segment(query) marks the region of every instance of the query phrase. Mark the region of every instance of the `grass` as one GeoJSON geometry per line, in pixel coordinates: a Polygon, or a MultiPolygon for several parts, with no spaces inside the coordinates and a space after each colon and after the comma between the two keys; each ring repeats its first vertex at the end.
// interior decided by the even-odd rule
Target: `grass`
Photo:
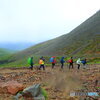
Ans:
{"type": "Polygon", "coordinates": [[[13,53],[15,52],[7,49],[1,48],[0,49],[0,57],[7,56],[13,53]]]}

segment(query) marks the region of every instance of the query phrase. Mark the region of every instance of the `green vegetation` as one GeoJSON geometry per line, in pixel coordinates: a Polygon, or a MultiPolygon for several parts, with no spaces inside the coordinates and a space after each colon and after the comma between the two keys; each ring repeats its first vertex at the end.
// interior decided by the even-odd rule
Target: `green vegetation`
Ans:
{"type": "Polygon", "coordinates": [[[13,53],[14,52],[6,49],[0,48],[0,57],[1,57],[9,55],[13,53]]]}
{"type": "Polygon", "coordinates": [[[46,91],[43,87],[42,89],[42,93],[46,100],[48,100],[48,96],[46,91]]]}
{"type": "Polygon", "coordinates": [[[47,58],[47,63],[48,63],[50,56],[58,56],[57,60],[58,59],[62,56],[68,57],[67,58],[71,56],[75,57],[75,59],[79,57],[83,58],[87,58],[89,61],[89,63],[93,62],[94,63],[100,63],[100,45],[100,11],[98,11],[98,12],[84,22],[73,30],[68,34],[66,34],[54,39],[41,43],[29,48],[19,52],[11,55],[4,58],[0,59],[0,64],[3,64],[0,66],[6,66],[4,65],[11,66],[27,66],[27,61],[28,57],[34,56],[34,61],[37,65],[38,63],[38,61],[41,56],[45,56],[46,60],[47,58]]]}

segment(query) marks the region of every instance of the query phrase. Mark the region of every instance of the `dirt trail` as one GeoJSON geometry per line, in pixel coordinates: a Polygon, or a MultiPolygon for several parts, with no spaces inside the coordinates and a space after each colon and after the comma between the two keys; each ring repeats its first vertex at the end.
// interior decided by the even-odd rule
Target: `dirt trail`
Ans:
{"type": "MultiPolygon", "coordinates": [[[[80,69],[80,71],[76,69],[71,69],[70,71],[69,69],[66,68],[64,68],[64,70],[60,70],[59,66],[53,69],[50,68],[50,67],[47,67],[45,71],[42,71],[42,70],[37,70],[36,69],[32,71],[28,69],[25,69],[23,68],[23,69],[22,68],[21,69],[0,69],[0,77],[3,77],[0,79],[0,82],[6,82],[10,80],[15,80],[21,83],[23,83],[24,84],[24,86],[28,87],[29,86],[33,85],[33,84],[35,84],[35,83],[41,83],[42,87],[44,87],[47,91],[48,92],[49,100],[69,100],[66,98],[69,97],[69,94],[71,91],[79,90],[83,88],[83,82],[87,81],[89,79],[90,76],[88,75],[89,77],[88,78],[84,76],[92,72],[94,72],[95,79],[98,79],[99,73],[98,76],[95,76],[95,75],[97,75],[97,72],[94,72],[94,68],[96,68],[96,71],[100,70],[97,64],[96,67],[95,66],[93,67],[93,66],[91,67],[92,69],[80,69]]],[[[0,94],[0,100],[12,100],[12,98],[13,96],[12,95],[8,95],[8,94],[0,94]]],[[[78,100],[77,98],[76,100],[78,100]]]]}

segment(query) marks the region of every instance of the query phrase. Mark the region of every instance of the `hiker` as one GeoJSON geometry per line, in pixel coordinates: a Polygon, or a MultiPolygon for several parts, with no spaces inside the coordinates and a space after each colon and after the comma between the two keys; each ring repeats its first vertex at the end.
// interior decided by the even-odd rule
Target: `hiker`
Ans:
{"type": "Polygon", "coordinates": [[[71,67],[71,65],[73,70],[73,57],[70,57],[72,58],[68,60],[69,66],[69,70],[71,67]]]}
{"type": "Polygon", "coordinates": [[[80,62],[83,64],[83,68],[85,69],[86,67],[86,63],[87,63],[86,59],[85,59],[80,62]]]}
{"type": "Polygon", "coordinates": [[[52,69],[53,69],[56,63],[55,56],[54,56],[50,58],[50,62],[52,63],[52,69]]]}
{"type": "Polygon", "coordinates": [[[28,60],[28,64],[30,64],[30,67],[29,67],[32,71],[33,69],[33,63],[34,65],[33,61],[33,57],[29,57],[28,60]]]}
{"type": "Polygon", "coordinates": [[[78,64],[78,69],[80,69],[80,67],[81,61],[79,57],[78,60],[76,62],[77,66],[78,64]]]}
{"type": "Polygon", "coordinates": [[[40,66],[39,69],[40,71],[41,69],[42,67],[44,71],[45,70],[44,61],[43,57],[41,57],[39,61],[40,66]]]}
{"type": "Polygon", "coordinates": [[[61,69],[63,69],[64,63],[65,63],[64,58],[63,56],[60,60],[61,65],[61,69]]]}

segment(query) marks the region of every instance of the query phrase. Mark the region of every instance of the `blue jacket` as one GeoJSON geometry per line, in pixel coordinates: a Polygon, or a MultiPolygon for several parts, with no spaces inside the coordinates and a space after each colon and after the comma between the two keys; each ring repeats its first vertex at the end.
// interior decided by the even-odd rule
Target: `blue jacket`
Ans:
{"type": "Polygon", "coordinates": [[[65,63],[64,58],[63,56],[60,60],[60,63],[65,63]]]}

